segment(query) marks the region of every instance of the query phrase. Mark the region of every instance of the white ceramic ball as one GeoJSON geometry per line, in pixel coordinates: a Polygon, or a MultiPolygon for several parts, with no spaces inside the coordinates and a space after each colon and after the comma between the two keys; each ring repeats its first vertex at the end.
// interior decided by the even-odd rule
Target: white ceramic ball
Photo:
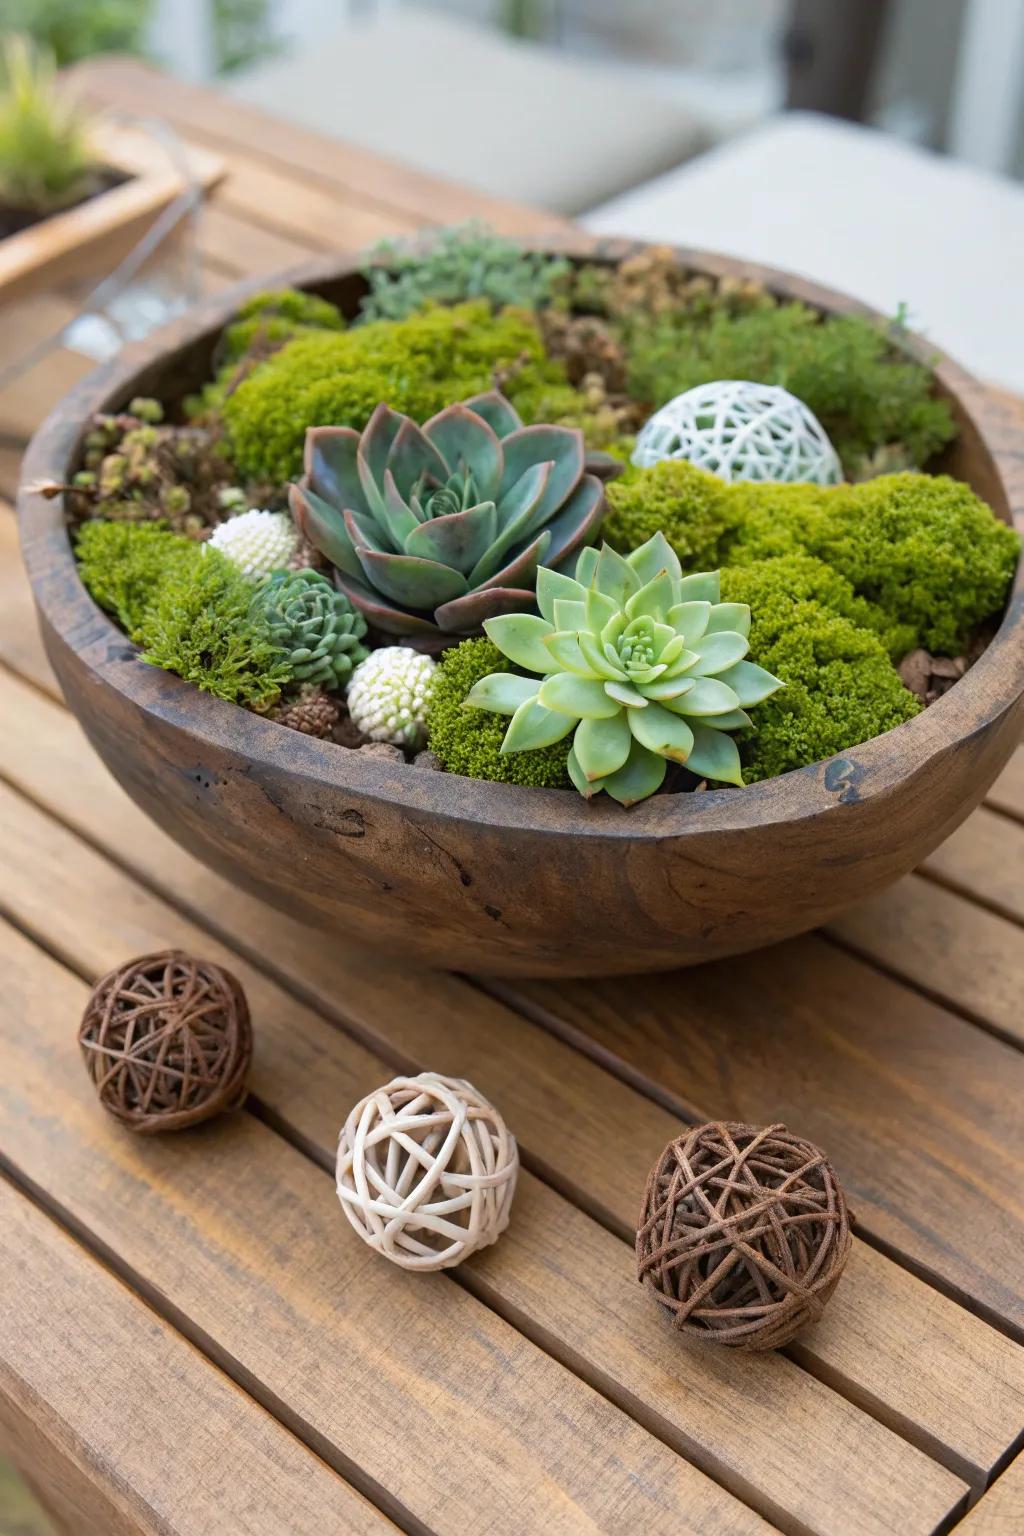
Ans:
{"type": "Polygon", "coordinates": [[[507,1225],[519,1167],[517,1145],[497,1110],[467,1082],[430,1073],[399,1077],[366,1096],[349,1114],[339,1139],[336,1171],[337,1193],[348,1220],[366,1243],[402,1268],[430,1271],[453,1267],[473,1252],[494,1242],[507,1225]]]}
{"type": "Polygon", "coordinates": [[[735,380],[726,380],[700,385],[680,395],[658,410],[640,430],[632,458],[635,465],[646,468],[666,459],[683,459],[728,481],[809,482],[830,486],[843,478],[839,458],[819,421],[803,402],[782,387],[735,380]]]}

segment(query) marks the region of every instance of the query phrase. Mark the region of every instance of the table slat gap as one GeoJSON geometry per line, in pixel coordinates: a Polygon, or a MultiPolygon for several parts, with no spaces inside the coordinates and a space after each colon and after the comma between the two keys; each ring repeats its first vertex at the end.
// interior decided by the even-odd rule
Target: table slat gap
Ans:
{"type": "MultiPolygon", "coordinates": [[[[256,956],[256,963],[261,966],[266,965],[266,958],[264,958],[264,950],[268,947],[264,945],[256,956]]],[[[160,931],[161,933],[161,942],[166,942],[166,925],[161,925],[160,931]]],[[[97,968],[97,965],[101,968],[107,963],[105,958],[101,958],[101,960],[97,960],[97,964],[91,967],[93,969],[97,968]]],[[[320,1080],[322,1073],[322,1063],[316,1070],[316,1080],[320,1080]]],[[[40,864],[40,860],[36,859],[32,859],[32,869],[37,869],[40,864]]],[[[276,1120],[287,1120],[287,1115],[281,1115],[281,1112],[276,1112],[276,1120]]],[[[900,1427],[907,1423],[907,1419],[900,1415],[900,1427]]],[[[382,1067],[379,1073],[383,1078],[388,1073],[382,1067]]],[[[457,1067],[457,1071],[462,1071],[462,1064],[457,1062],[457,1067]]],[[[89,974],[89,968],[82,968],[78,965],[78,969],[84,969],[85,974],[89,974]]],[[[222,904],[219,902],[213,903],[213,908],[217,908],[222,904]]],[[[996,1450],[1001,1450],[1002,1446],[1000,1441],[996,1446],[996,1450]]],[[[945,1394],[947,1391],[947,1385],[944,1381],[943,1389],[945,1394]]],[[[275,1077],[275,1087],[278,1086],[279,1077],[275,1077]]],[[[233,948],[238,949],[238,942],[233,942],[233,948]]],[[[325,1154],[324,1161],[329,1161],[329,1154],[325,1154]]],[[[137,948],[141,948],[141,937],[137,944],[137,948]]],[[[325,1026],[325,1028],[330,1028],[332,1035],[336,1032],[329,1026],[325,1026]]],[[[920,1310],[920,1306],[915,1303],[915,1310],[920,1310]]],[[[275,1007],[275,1012],[279,1012],[279,1005],[275,1007]]],[[[310,1064],[309,1072],[313,1072],[312,1064],[310,1064]]],[[[292,1023],[292,1028],[295,1032],[295,1023],[292,1023]]],[[[292,1123],[295,1123],[295,1118],[292,1114],[292,1123]]],[[[981,1476],[984,1476],[984,1470],[981,1470],[981,1476]]],[[[61,860],[61,865],[67,861],[65,860],[61,860]]],[[[111,902],[106,902],[107,906],[111,905],[111,902]]],[[[309,1141],[309,1137],[306,1136],[306,1141],[309,1141]]],[[[629,1261],[629,1267],[631,1267],[631,1261],[629,1261]]],[[[1022,1378],[1022,1384],[1024,1384],[1024,1378],[1022,1378]]],[[[877,1397],[877,1392],[873,1394],[877,1397]]],[[[896,1374],[900,1376],[900,1373],[896,1374]]],[[[233,964],[234,962],[229,962],[233,964]]],[[[49,817],[49,813],[47,813],[49,817]]]]}
{"type": "MultiPolygon", "coordinates": [[[[556,1269],[549,1275],[537,1269],[535,1260],[530,1259],[530,1268],[523,1270],[524,1259],[516,1264],[517,1243],[525,1245],[523,1252],[546,1251],[553,1235],[569,1227],[569,1252],[580,1253],[579,1262],[600,1300],[593,1319],[580,1318],[573,1323],[578,1349],[594,1348],[590,1335],[595,1329],[602,1348],[619,1357],[619,1370],[629,1360],[632,1350],[628,1335],[622,1336],[624,1321],[628,1317],[641,1342],[644,1354],[648,1361],[647,1370],[638,1377],[631,1365],[628,1371],[635,1382],[644,1381],[648,1372],[665,1372],[658,1358],[663,1349],[675,1354],[670,1335],[666,1337],[660,1320],[654,1312],[636,1311],[637,1304],[644,1301],[635,1291],[631,1254],[615,1240],[606,1237],[561,1201],[524,1175],[519,1196],[519,1220],[502,1241],[500,1248],[489,1250],[472,1261],[473,1268],[485,1270],[490,1287],[500,1287],[511,1296],[523,1293],[523,1281],[529,1279],[527,1290],[535,1299],[539,1308],[553,1309],[553,1316],[564,1319],[571,1295],[575,1313],[578,1303],[575,1290],[567,1292],[556,1269]],[[601,1319],[601,1305],[607,1306],[609,1297],[618,1295],[623,1286],[631,1299],[615,1304],[622,1317],[612,1335],[601,1319]],[[522,1207],[524,1201],[538,1203],[547,1214],[541,1226],[524,1222],[522,1207]],[[614,1262],[609,1270],[609,1243],[614,1251],[614,1262]],[[581,1255],[591,1249],[586,1259],[581,1255]]],[[[284,1030],[291,1052],[299,1049],[304,1032],[313,1029],[321,1054],[317,1061],[303,1059],[302,1078],[314,1079],[329,1098],[331,1107],[325,1112],[331,1126],[330,1137],[332,1141],[339,1111],[337,1105],[345,1100],[345,1091],[331,1088],[330,1063],[342,1060],[338,1053],[342,1049],[349,1058],[357,1046],[322,1020],[311,1016],[308,1020],[293,1009],[287,1014],[275,987],[271,993],[263,983],[257,991],[256,980],[228,956],[228,962],[242,974],[258,1018],[275,1021],[275,1029],[284,1030]]],[[[683,1426],[691,1413],[697,1379],[704,1380],[707,1397],[696,1422],[705,1436],[712,1432],[721,1441],[723,1432],[714,1403],[714,1392],[721,1393],[736,1372],[756,1371],[762,1397],[776,1377],[781,1365],[764,1362],[738,1362],[735,1356],[716,1361],[710,1358],[705,1365],[684,1357],[671,1367],[672,1374],[679,1371],[687,1382],[693,1373],[697,1374],[679,1405],[686,1404],[683,1426]],[[723,1374],[723,1379],[715,1389],[715,1376],[723,1374]]],[[[833,1420],[859,1411],[849,1408],[837,1397],[831,1410],[827,1399],[815,1399],[816,1407],[811,1418],[801,1411],[807,1437],[800,1458],[806,1456],[808,1443],[818,1440],[819,1454],[823,1454],[823,1443],[820,1437],[824,1433],[830,1446],[834,1440],[853,1437],[855,1442],[875,1440],[874,1454],[888,1461],[895,1453],[890,1441],[878,1437],[889,1433],[873,1426],[870,1419],[863,1420],[855,1431],[853,1424],[841,1431],[833,1420]]],[[[294,1112],[275,1108],[275,1120],[301,1124],[304,1140],[319,1136],[322,1154],[319,1160],[329,1165],[330,1159],[324,1115],[317,1118],[318,1131],[295,1119],[294,1112]]],[[[732,1442],[732,1470],[737,1471],[735,1453],[741,1446],[740,1475],[743,1460],[757,1451],[758,1434],[751,1445],[752,1428],[739,1421],[725,1443],[732,1442]]],[[[37,873],[49,862],[64,871],[81,863],[81,856],[72,856],[70,850],[46,856],[40,846],[30,857],[32,870],[37,873]]],[[[116,884],[98,891],[94,877],[90,877],[90,889],[94,890],[98,907],[108,914],[122,908],[124,903],[116,894],[116,884]]],[[[791,1414],[796,1412],[796,1401],[804,1401],[812,1379],[799,1371],[787,1378],[791,1414]]],[[[162,940],[195,944],[195,940],[181,928],[169,934],[166,919],[160,919],[155,912],[149,922],[158,921],[162,940]]],[[[776,1448],[772,1458],[772,1479],[781,1478],[782,1486],[789,1487],[792,1477],[785,1458],[779,1459],[780,1448],[776,1448]]],[[[276,1089],[285,1077],[296,1070],[283,1060],[269,1072],[266,1081],[276,1089]]],[[[76,967],[89,973],[106,965],[106,956],[97,955],[95,961],[86,966],[76,960],[76,967]]],[[[0,795],[0,810],[14,849],[13,823],[0,795]]],[[[50,910],[53,904],[44,888],[37,891],[40,911],[50,910]]],[[[382,1067],[362,1067],[371,1082],[388,1074],[382,1067]]],[[[129,904],[136,913],[147,911],[145,903],[137,900],[129,904]]],[[[834,1469],[830,1474],[830,1483],[847,1482],[834,1469]]],[[[256,1094],[267,1100],[258,1076],[254,1086],[256,1094]]],[[[976,1480],[983,1480],[985,1470],[974,1463],[976,1480]]],[[[140,948],[147,940],[138,932],[136,942],[140,948]]],[[[731,1411],[734,1415],[740,1408],[740,1402],[734,1399],[731,1411]]],[[[673,1376],[665,1377],[665,1390],[669,1390],[673,1376]]],[[[653,1384],[642,1389],[656,1396],[653,1384]]],[[[678,1446],[690,1443],[690,1439],[676,1440],[678,1446]]],[[[137,926],[139,919],[137,914],[133,921],[137,926]]],[[[741,1417],[749,1411],[744,1407],[741,1417]]]]}

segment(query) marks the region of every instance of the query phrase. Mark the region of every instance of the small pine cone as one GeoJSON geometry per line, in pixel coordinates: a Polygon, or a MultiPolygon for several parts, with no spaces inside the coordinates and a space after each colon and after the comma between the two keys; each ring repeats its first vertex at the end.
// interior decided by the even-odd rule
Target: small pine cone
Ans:
{"type": "Polygon", "coordinates": [[[341,712],[338,705],[330,696],[318,689],[303,689],[295,700],[278,705],[269,716],[277,722],[301,733],[322,739],[330,739],[340,719],[341,712]]]}

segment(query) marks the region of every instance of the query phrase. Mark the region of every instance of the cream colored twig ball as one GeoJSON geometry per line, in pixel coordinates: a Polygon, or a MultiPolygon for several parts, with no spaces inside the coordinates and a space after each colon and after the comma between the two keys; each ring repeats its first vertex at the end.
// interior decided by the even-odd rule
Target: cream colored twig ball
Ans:
{"type": "Polygon", "coordinates": [[[632,458],[635,465],[646,468],[666,459],[683,459],[728,481],[809,482],[830,486],[843,478],[839,458],[820,423],[806,405],[783,387],[728,379],[698,386],[676,397],[656,412],[639,432],[632,458]]]}
{"type": "Polygon", "coordinates": [[[519,1167],[517,1144],[497,1110],[467,1082],[430,1073],[399,1077],[365,1097],[349,1114],[339,1139],[336,1174],[338,1195],[349,1222],[369,1245],[403,1268],[427,1271],[453,1267],[475,1251],[494,1242],[507,1225],[519,1167]]]}

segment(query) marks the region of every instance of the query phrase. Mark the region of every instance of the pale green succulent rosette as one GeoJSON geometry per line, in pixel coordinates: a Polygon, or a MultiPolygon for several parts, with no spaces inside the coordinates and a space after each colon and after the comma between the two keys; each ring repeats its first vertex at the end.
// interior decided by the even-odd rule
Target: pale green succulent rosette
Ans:
{"type": "Polygon", "coordinates": [[[670,760],[681,763],[700,776],[721,783],[743,785],[738,749],[729,732],[752,723],[746,711],[782,687],[780,680],[746,659],[751,612],[745,604],[721,603],[718,572],[683,575],[676,555],[660,532],[626,558],[606,546],[581,551],[573,578],[543,567],[538,573],[537,596],[540,615],[504,614],[485,621],[486,635],[515,665],[532,674],[491,673],[474,686],[464,704],[512,716],[501,750],[505,753],[542,748],[573,735],[566,766],[574,784],[587,799],[603,790],[627,807],[651,795],[661,786],[670,760]]]}

